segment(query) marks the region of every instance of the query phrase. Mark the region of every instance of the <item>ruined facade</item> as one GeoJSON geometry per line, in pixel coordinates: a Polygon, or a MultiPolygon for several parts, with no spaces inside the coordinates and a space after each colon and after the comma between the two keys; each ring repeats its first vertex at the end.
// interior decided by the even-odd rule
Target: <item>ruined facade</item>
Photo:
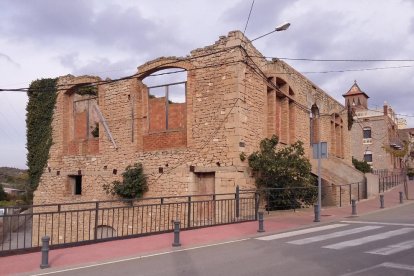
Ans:
{"type": "Polygon", "coordinates": [[[351,153],[353,157],[359,160],[364,160],[368,162],[374,170],[379,170],[391,172],[402,167],[402,159],[383,149],[388,148],[397,151],[403,149],[403,144],[398,133],[398,120],[392,108],[385,102],[381,109],[370,109],[368,106],[368,95],[360,89],[356,81],[348,92],[343,95],[345,99],[346,106],[351,109],[354,115],[354,121],[351,133],[351,153]]]}
{"type": "MultiPolygon", "coordinates": [[[[322,140],[328,142],[329,158],[323,161],[323,178],[331,185],[360,181],[347,179],[356,171],[351,166],[350,136],[347,127],[347,109],[283,61],[279,60],[267,61],[238,30],[223,36],[214,45],[194,50],[186,57],[163,57],[140,66],[135,76],[114,81],[102,81],[98,78],[86,76],[80,77],[69,76],[59,77],[59,89],[53,122],[53,142],[47,167],[44,172],[34,198],[34,204],[112,199],[102,188],[104,184],[121,179],[121,174],[127,166],[139,162],[143,164],[149,187],[146,197],[190,194],[204,194],[234,192],[236,184],[243,189],[255,188],[254,182],[246,160],[242,160],[241,155],[247,156],[258,149],[259,143],[263,138],[278,135],[281,147],[299,140],[303,141],[307,156],[312,160],[312,144],[322,140]],[[186,81],[151,87],[143,83],[160,70],[172,68],[186,71],[186,81]],[[97,83],[97,93],[77,93],[77,88],[89,83],[97,83]],[[352,170],[341,176],[335,174],[343,169],[352,170]]],[[[357,178],[362,176],[355,172],[357,178]]]]}

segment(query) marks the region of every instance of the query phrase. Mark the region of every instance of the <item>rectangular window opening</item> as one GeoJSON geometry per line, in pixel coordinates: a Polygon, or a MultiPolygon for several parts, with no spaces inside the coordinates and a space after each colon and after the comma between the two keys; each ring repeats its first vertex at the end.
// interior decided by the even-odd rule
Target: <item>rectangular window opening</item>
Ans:
{"type": "Polygon", "coordinates": [[[364,139],[371,138],[371,129],[369,128],[364,128],[363,131],[363,137],[364,139]]]}
{"type": "Polygon", "coordinates": [[[185,129],[186,123],[186,82],[179,82],[158,86],[148,87],[149,121],[149,131],[153,132],[171,130],[176,130],[185,129]]]}
{"type": "Polygon", "coordinates": [[[72,195],[81,195],[82,193],[82,175],[70,175],[69,178],[69,183],[72,195]]]}
{"type": "Polygon", "coordinates": [[[372,154],[364,154],[364,160],[369,163],[372,163],[372,154]]]}

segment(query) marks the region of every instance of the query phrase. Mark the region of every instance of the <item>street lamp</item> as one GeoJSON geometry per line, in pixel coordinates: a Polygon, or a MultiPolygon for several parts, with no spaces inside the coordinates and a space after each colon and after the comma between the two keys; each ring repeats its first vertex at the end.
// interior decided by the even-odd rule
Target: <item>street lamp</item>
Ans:
{"type": "Polygon", "coordinates": [[[283,31],[287,30],[290,26],[291,24],[287,22],[277,27],[272,31],[258,37],[251,40],[251,42],[252,42],[275,32],[283,31]]]}

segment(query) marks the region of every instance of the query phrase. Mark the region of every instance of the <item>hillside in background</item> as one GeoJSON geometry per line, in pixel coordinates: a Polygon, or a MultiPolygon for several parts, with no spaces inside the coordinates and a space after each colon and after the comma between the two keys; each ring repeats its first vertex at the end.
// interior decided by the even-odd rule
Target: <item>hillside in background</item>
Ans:
{"type": "Polygon", "coordinates": [[[5,184],[9,187],[20,189],[25,189],[25,187],[28,183],[28,175],[27,170],[23,170],[15,168],[5,167],[0,167],[0,183],[5,184]]]}

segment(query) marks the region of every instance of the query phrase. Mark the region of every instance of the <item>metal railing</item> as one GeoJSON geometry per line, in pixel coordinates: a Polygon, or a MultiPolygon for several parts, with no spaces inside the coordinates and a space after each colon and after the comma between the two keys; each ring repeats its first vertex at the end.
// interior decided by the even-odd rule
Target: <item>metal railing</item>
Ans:
{"type": "Polygon", "coordinates": [[[22,206],[27,211],[21,212],[22,207],[7,207],[5,215],[0,217],[0,255],[9,254],[19,250],[38,249],[41,245],[41,238],[49,235],[51,247],[74,245],[84,243],[90,243],[113,239],[125,238],[173,231],[173,220],[180,220],[181,229],[187,229],[232,223],[257,220],[258,198],[256,192],[246,191],[241,191],[237,189],[236,193],[147,198],[138,200],[127,200],[97,201],[42,205],[22,206]]]}
{"type": "Polygon", "coordinates": [[[406,180],[406,174],[404,173],[401,173],[397,174],[391,174],[387,176],[381,177],[379,179],[379,193],[384,192],[394,187],[403,183],[404,183],[404,180],[406,180]]]}
{"type": "Polygon", "coordinates": [[[365,182],[357,182],[353,183],[338,185],[330,184],[332,185],[322,185],[322,206],[336,206],[340,207],[351,204],[352,199],[359,200],[367,198],[367,188],[365,182]]]}
{"type": "Polygon", "coordinates": [[[351,204],[353,199],[360,201],[360,199],[364,199],[367,198],[367,193],[366,186],[364,182],[355,182],[357,183],[352,183],[343,185],[339,185],[338,184],[337,189],[339,189],[339,205],[341,208],[343,204],[351,204]]]}

